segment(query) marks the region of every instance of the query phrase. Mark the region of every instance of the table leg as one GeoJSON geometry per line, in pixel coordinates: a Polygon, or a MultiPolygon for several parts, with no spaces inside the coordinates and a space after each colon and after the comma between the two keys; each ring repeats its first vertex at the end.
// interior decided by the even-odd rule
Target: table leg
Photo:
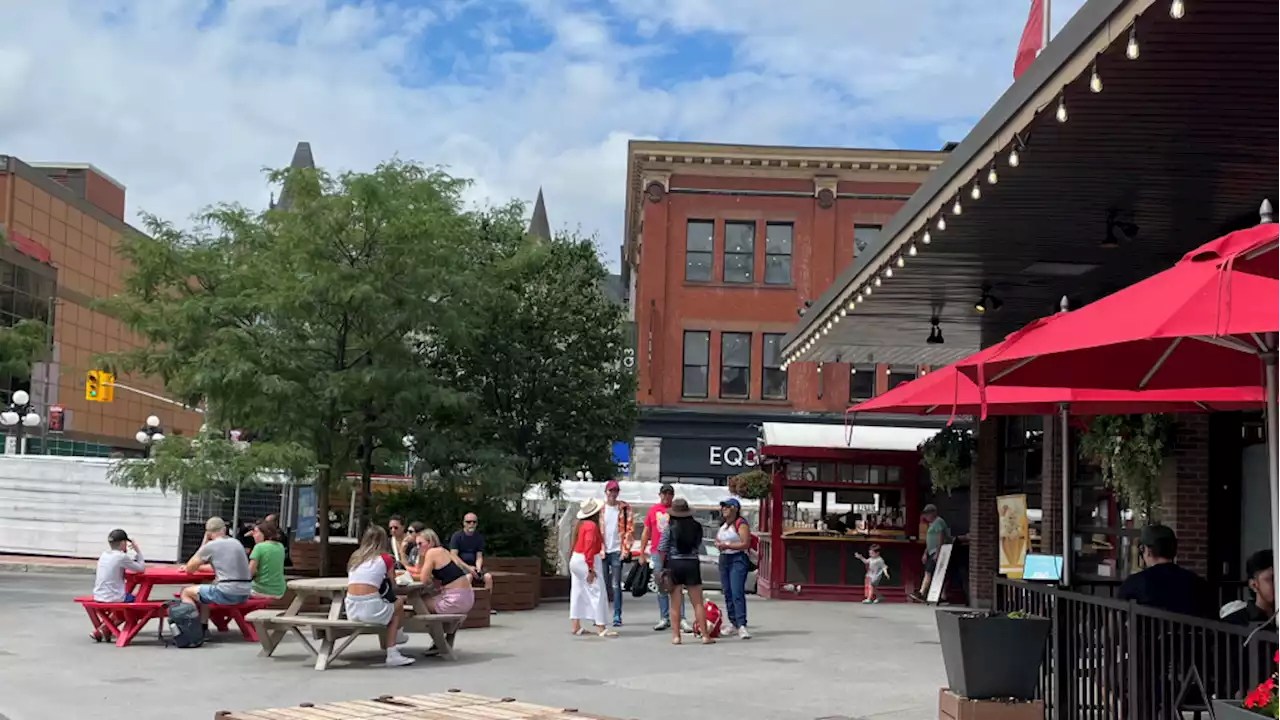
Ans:
{"type": "Polygon", "coordinates": [[[270,657],[288,630],[272,628],[264,622],[261,625],[256,628],[256,636],[262,647],[259,653],[259,657],[270,657]]]}
{"type": "Polygon", "coordinates": [[[150,619],[157,616],[159,609],[148,608],[139,610],[132,609],[120,611],[123,616],[122,629],[115,644],[119,647],[126,647],[150,619]]]}
{"type": "Polygon", "coordinates": [[[331,620],[337,620],[341,619],[345,613],[345,599],[346,591],[344,589],[339,591],[334,591],[330,593],[330,607],[328,617],[331,620]]]}
{"type": "Polygon", "coordinates": [[[318,653],[313,643],[299,627],[295,626],[290,626],[289,629],[302,643],[305,649],[313,656],[318,656],[318,653]]]}
{"type": "Polygon", "coordinates": [[[327,667],[332,652],[334,647],[334,641],[332,629],[328,628],[323,628],[323,638],[320,649],[317,653],[315,667],[316,671],[324,671],[327,667]]]}
{"type": "Polygon", "coordinates": [[[430,609],[426,602],[424,593],[415,593],[409,596],[410,605],[415,615],[426,615],[430,614],[430,609]]]}
{"type": "Polygon", "coordinates": [[[211,620],[218,632],[227,632],[229,625],[229,617],[230,613],[227,611],[219,610],[219,611],[211,613],[210,620],[211,620]]]}
{"type": "Polygon", "coordinates": [[[246,620],[245,616],[242,610],[238,608],[233,608],[230,613],[230,620],[234,622],[240,630],[243,638],[247,641],[252,642],[257,642],[257,634],[252,624],[246,620]]]}
{"type": "Polygon", "coordinates": [[[449,660],[456,660],[457,658],[453,651],[452,642],[453,638],[445,633],[444,629],[440,624],[433,623],[428,626],[428,631],[434,642],[434,648],[435,652],[449,660]]]}
{"type": "Polygon", "coordinates": [[[149,596],[153,586],[152,582],[148,580],[144,577],[141,581],[137,581],[133,590],[127,589],[130,594],[134,595],[135,602],[144,602],[149,601],[149,596]]]}

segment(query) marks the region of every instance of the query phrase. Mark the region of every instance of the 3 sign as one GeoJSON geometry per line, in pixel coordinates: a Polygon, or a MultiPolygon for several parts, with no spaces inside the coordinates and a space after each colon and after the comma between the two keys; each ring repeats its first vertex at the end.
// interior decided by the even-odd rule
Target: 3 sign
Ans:
{"type": "Polygon", "coordinates": [[[115,381],[115,375],[105,371],[91,370],[86,373],[85,390],[85,397],[86,401],[109,403],[113,401],[115,381]]]}

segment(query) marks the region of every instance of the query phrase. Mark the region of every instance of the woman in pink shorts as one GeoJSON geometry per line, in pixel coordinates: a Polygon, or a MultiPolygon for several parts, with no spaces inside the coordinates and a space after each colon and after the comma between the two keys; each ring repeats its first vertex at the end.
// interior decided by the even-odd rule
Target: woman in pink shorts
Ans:
{"type": "Polygon", "coordinates": [[[475,597],[469,573],[441,543],[437,534],[432,529],[426,529],[415,534],[419,549],[419,580],[424,583],[438,585],[440,593],[425,600],[432,613],[466,615],[474,605],[475,597]]]}

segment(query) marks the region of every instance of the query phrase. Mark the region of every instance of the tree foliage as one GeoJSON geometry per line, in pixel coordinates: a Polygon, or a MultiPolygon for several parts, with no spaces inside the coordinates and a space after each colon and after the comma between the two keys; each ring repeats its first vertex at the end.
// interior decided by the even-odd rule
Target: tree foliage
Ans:
{"type": "MultiPolygon", "coordinates": [[[[30,376],[33,363],[43,357],[49,348],[48,327],[45,323],[32,319],[23,319],[11,326],[0,327],[0,374],[20,378],[26,378],[30,376]]],[[[4,245],[7,241],[0,229],[0,245],[4,245]]]]}
{"type": "Polygon", "coordinates": [[[267,479],[266,474],[272,472],[295,478],[308,475],[313,457],[307,449],[293,442],[271,443],[238,443],[227,440],[227,435],[204,428],[194,437],[168,436],[153,445],[148,460],[125,460],[111,466],[109,477],[113,483],[134,487],[193,492],[252,486],[267,479]]]}
{"type": "Polygon", "coordinates": [[[955,489],[962,486],[969,481],[976,446],[972,431],[948,425],[933,436],[920,444],[919,448],[923,463],[929,471],[932,486],[935,490],[950,493],[955,489]]]}

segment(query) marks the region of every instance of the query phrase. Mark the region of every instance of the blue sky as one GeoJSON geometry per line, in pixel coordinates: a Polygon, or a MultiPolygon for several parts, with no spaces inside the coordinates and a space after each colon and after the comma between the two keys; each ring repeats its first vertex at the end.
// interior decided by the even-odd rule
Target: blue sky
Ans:
{"type": "MultiPolygon", "coordinates": [[[[331,169],[365,169],[393,155],[447,167],[473,181],[473,202],[531,198],[544,186],[553,227],[596,235],[604,257],[614,266],[623,223],[625,148],[629,138],[872,147],[933,148],[960,138],[1010,83],[1013,56],[1029,0],[897,0],[891,3],[845,0],[389,0],[102,0],[93,14],[78,0],[0,0],[8,31],[0,55],[0,151],[33,161],[90,161],[128,186],[128,214],[149,210],[179,223],[206,204],[227,200],[261,206],[270,195],[260,170],[287,163],[297,140],[310,140],[319,163],[331,169]]],[[[1084,0],[1058,0],[1053,25],[1058,29],[1084,0]]]]}

